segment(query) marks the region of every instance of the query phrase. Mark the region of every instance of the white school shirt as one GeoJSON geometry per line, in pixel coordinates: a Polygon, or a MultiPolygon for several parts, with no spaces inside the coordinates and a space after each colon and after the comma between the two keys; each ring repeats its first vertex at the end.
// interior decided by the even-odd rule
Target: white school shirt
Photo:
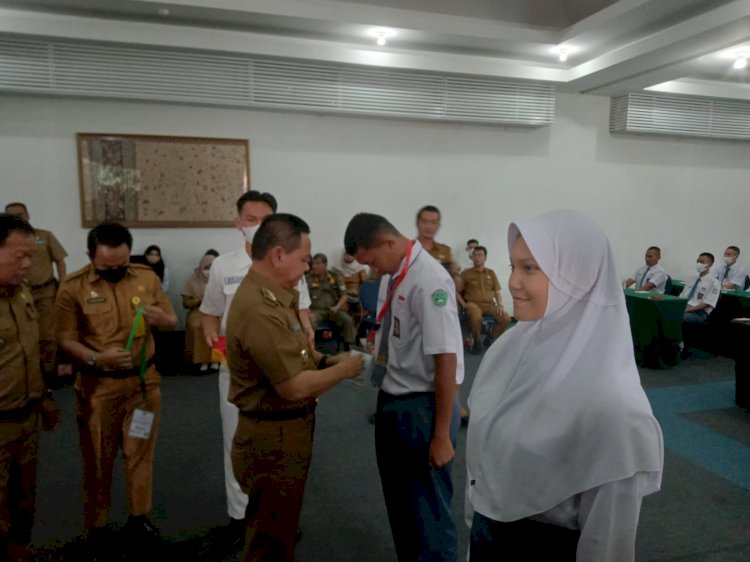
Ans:
{"type": "MultiPolygon", "coordinates": [[[[414,392],[434,392],[435,365],[433,355],[447,353],[455,353],[457,358],[456,383],[462,383],[464,376],[463,345],[458,317],[454,282],[444,267],[425,251],[418,241],[414,241],[407,275],[394,293],[391,305],[391,320],[388,343],[388,361],[387,370],[381,389],[389,394],[402,395],[414,392]]],[[[378,302],[378,312],[383,307],[391,276],[386,274],[381,281],[378,302]]],[[[379,349],[382,334],[378,333],[375,349],[379,349]]],[[[397,277],[404,266],[404,259],[393,277],[397,277]]]]}
{"type": "MultiPolygon", "coordinates": [[[[220,255],[213,261],[203,299],[200,308],[200,312],[211,316],[221,317],[220,335],[225,335],[226,331],[227,313],[236,292],[240,284],[249,271],[252,261],[246,250],[242,249],[220,255]]],[[[299,310],[309,309],[311,302],[304,275],[298,284],[297,289],[300,295],[299,300],[299,310]]]]}
{"type": "Polygon", "coordinates": [[[635,281],[633,288],[639,291],[641,286],[645,285],[649,282],[655,284],[654,288],[650,290],[650,293],[655,294],[664,294],[668,275],[665,269],[661,265],[657,264],[653,266],[643,266],[637,270],[633,277],[635,281]],[[646,278],[644,280],[643,278],[645,274],[646,278]]]}
{"type": "Polygon", "coordinates": [[[724,273],[727,267],[725,263],[715,267],[711,275],[721,283],[731,283],[736,285],[738,290],[743,290],[746,277],[748,274],[744,267],[738,262],[736,262],[730,266],[729,274],[724,279],[724,273]]]}
{"type": "MultiPolygon", "coordinates": [[[[701,277],[698,285],[692,297],[688,302],[688,306],[695,306],[702,303],[708,304],[706,311],[709,315],[715,307],[720,296],[721,286],[719,281],[710,274],[701,277]]],[[[691,291],[694,284],[699,277],[697,276],[687,281],[680,297],[687,298],[691,291]]]]}

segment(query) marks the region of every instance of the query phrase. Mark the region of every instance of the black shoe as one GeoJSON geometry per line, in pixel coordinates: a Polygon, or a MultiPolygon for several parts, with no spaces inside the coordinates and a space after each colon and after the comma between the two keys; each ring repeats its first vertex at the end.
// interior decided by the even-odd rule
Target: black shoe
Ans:
{"type": "Polygon", "coordinates": [[[143,552],[158,553],[164,542],[164,540],[159,530],[145,515],[137,516],[130,515],[126,523],[123,528],[123,538],[125,546],[130,552],[143,552]]]}
{"type": "Polygon", "coordinates": [[[482,347],[481,342],[477,339],[476,339],[474,344],[471,349],[470,352],[475,355],[478,355],[482,353],[482,347]]]}
{"type": "Polygon", "coordinates": [[[108,527],[96,527],[89,530],[86,535],[83,548],[84,558],[87,562],[107,562],[113,558],[113,535],[110,528],[108,527]]]}
{"type": "Polygon", "coordinates": [[[245,519],[236,519],[230,517],[229,523],[223,528],[222,537],[222,542],[227,545],[229,551],[237,552],[243,549],[247,527],[245,519]]]}

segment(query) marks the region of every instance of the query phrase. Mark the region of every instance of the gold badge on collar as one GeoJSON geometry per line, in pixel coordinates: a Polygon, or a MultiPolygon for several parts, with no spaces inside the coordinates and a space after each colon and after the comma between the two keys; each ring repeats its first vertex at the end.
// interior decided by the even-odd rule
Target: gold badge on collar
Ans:
{"type": "Polygon", "coordinates": [[[308,359],[309,355],[306,349],[302,349],[300,353],[303,359],[304,360],[306,361],[308,359]]]}
{"type": "Polygon", "coordinates": [[[132,304],[137,307],[141,302],[141,301],[140,297],[136,296],[133,296],[131,300],[132,304]]]}

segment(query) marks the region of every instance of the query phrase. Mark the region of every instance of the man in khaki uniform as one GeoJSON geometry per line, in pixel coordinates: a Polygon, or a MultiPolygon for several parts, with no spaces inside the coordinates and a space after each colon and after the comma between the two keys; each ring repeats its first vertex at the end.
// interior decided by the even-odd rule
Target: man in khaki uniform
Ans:
{"type": "Polygon", "coordinates": [[[153,544],[159,533],[146,516],[152,506],[152,467],[160,410],[160,378],[152,364],[154,349],[152,328],[173,330],[178,319],[157,277],[149,267],[129,263],[133,239],[128,229],[118,223],[102,223],[89,232],[87,242],[90,264],[68,276],[59,289],[56,306],[59,346],[79,364],[75,386],[78,402],[77,411],[83,460],[84,522],[88,535],[88,546],[94,556],[107,547],[107,528],[111,504],[112,467],[120,448],[123,454],[130,513],[125,529],[129,535],[129,544],[136,548],[153,544]]]}
{"type": "Polygon", "coordinates": [[[434,258],[443,265],[454,279],[455,283],[458,273],[458,263],[454,260],[450,246],[438,243],[434,239],[440,227],[441,219],[441,214],[438,208],[432,205],[428,205],[421,208],[417,214],[417,226],[418,234],[417,238],[424,249],[434,258]]]}
{"type": "Polygon", "coordinates": [[[307,284],[311,299],[310,309],[313,314],[313,321],[316,326],[319,322],[328,320],[334,323],[340,328],[344,344],[344,350],[348,351],[350,346],[355,343],[355,328],[353,318],[344,309],[347,302],[347,288],[341,276],[337,272],[327,270],[328,260],[324,254],[319,253],[313,257],[312,266],[312,271],[306,275],[307,284]]]}
{"type": "Polygon", "coordinates": [[[310,252],[309,226],[299,218],[286,214],[275,214],[265,219],[253,239],[251,269],[237,290],[229,312],[227,324],[227,357],[231,375],[229,398],[239,409],[240,414],[232,449],[232,462],[236,478],[249,500],[246,514],[247,530],[242,559],[247,562],[290,562],[294,560],[295,540],[312,449],[316,397],[330,389],[343,379],[356,377],[364,366],[361,357],[345,354],[329,357],[321,355],[312,348],[300,322],[296,285],[306,270],[310,252]]]}
{"type": "MultiPolygon", "coordinates": [[[[32,264],[26,281],[30,286],[34,301],[35,307],[39,316],[39,340],[43,370],[43,374],[49,382],[54,382],[57,348],[54,321],[54,305],[57,286],[66,276],[65,258],[68,254],[51,231],[35,229],[34,249],[32,255],[32,264]],[[57,270],[57,279],[55,278],[53,270],[53,262],[57,270]]],[[[25,204],[18,202],[7,204],[5,208],[6,213],[18,216],[29,222],[29,215],[25,204]]]]}
{"type": "Polygon", "coordinates": [[[38,329],[38,319],[29,288],[23,283],[31,266],[34,243],[34,230],[24,219],[7,214],[0,214],[0,472],[0,558],[14,561],[27,560],[35,512],[35,493],[37,474],[37,459],[40,424],[46,429],[53,429],[59,421],[59,412],[45,386],[40,368],[38,329]]]}
{"type": "Polygon", "coordinates": [[[463,292],[458,295],[459,304],[466,311],[473,339],[472,353],[477,354],[481,353],[481,323],[483,314],[491,315],[495,321],[494,329],[490,337],[494,341],[504,332],[510,322],[510,317],[504,309],[502,304],[501,287],[494,271],[485,267],[487,252],[485,246],[477,246],[472,253],[473,268],[465,270],[461,273],[463,292]]]}

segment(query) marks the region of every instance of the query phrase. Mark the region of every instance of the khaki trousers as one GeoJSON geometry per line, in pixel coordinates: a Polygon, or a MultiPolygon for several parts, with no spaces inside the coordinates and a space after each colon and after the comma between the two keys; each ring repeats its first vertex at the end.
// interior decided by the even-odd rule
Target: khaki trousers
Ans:
{"type": "Polygon", "coordinates": [[[510,316],[503,310],[502,312],[491,303],[483,303],[469,302],[465,308],[468,318],[471,332],[475,340],[478,340],[481,334],[481,327],[482,317],[484,314],[491,315],[495,321],[495,325],[491,337],[494,341],[505,331],[511,320],[510,316]]]}
{"type": "Polygon", "coordinates": [[[76,385],[78,404],[77,414],[81,449],[83,457],[83,484],[84,524],[86,529],[106,526],[109,522],[113,466],[118,452],[122,450],[125,468],[125,478],[131,516],[145,515],[152,509],[152,468],[160,415],[161,400],[159,378],[152,366],[146,373],[147,400],[143,402],[139,376],[120,379],[103,376],[99,377],[79,375],[76,385]],[[134,412],[138,407],[156,413],[149,439],[130,437],[128,433],[134,412]]]}
{"type": "Polygon", "coordinates": [[[54,315],[54,310],[56,291],[56,285],[52,283],[31,291],[34,298],[34,305],[39,316],[38,324],[39,326],[39,338],[40,352],[44,375],[52,375],[56,376],[56,360],[57,348],[54,315]]]}

